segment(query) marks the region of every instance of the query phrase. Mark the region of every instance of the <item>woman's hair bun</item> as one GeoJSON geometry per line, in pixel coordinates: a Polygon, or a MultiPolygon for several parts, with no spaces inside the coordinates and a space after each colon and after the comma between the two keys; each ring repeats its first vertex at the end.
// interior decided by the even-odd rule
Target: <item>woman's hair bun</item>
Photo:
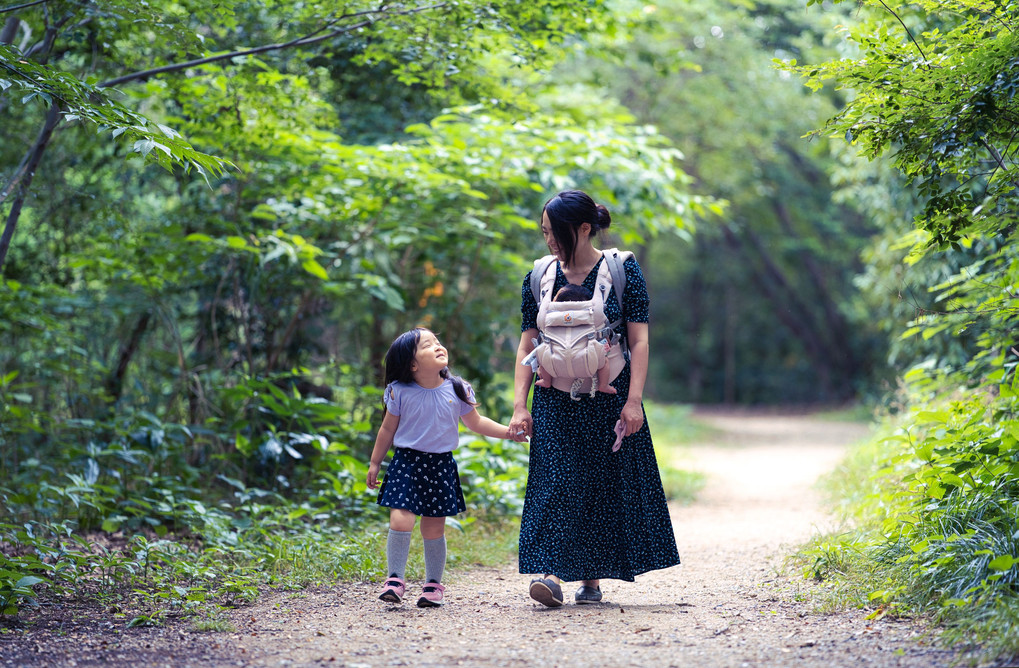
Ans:
{"type": "Polygon", "coordinates": [[[597,216],[597,229],[602,230],[607,229],[611,223],[611,216],[607,208],[601,204],[596,204],[597,216]]]}

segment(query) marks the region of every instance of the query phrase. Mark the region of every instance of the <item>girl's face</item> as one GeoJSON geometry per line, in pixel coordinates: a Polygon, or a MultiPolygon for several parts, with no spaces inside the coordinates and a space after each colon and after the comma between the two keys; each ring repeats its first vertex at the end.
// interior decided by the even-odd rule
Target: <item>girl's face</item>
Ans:
{"type": "Polygon", "coordinates": [[[420,334],[411,368],[413,372],[429,375],[433,373],[437,374],[448,365],[448,354],[446,349],[431,331],[425,330],[420,334]]]}

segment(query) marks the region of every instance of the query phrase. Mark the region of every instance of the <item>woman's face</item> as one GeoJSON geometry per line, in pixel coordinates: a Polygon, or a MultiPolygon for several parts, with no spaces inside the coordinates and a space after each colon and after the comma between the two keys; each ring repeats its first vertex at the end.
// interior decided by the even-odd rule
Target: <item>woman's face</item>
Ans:
{"type": "Polygon", "coordinates": [[[560,249],[553,234],[550,221],[548,217],[547,212],[543,212],[541,225],[541,229],[545,242],[556,259],[561,262],[565,259],[561,255],[560,249]]]}

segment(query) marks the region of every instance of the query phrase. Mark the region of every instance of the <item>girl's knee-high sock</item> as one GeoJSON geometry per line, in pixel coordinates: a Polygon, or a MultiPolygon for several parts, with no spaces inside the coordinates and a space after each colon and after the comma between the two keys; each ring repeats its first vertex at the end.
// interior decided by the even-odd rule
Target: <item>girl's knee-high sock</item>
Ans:
{"type": "Polygon", "coordinates": [[[426,581],[432,581],[441,582],[444,570],[446,559],[446,540],[444,535],[438,538],[429,540],[423,540],[424,549],[425,571],[425,577],[426,581]]]}
{"type": "Polygon", "coordinates": [[[397,531],[390,529],[387,541],[387,564],[390,577],[394,576],[405,580],[405,571],[409,553],[412,532],[406,531],[397,531]]]}

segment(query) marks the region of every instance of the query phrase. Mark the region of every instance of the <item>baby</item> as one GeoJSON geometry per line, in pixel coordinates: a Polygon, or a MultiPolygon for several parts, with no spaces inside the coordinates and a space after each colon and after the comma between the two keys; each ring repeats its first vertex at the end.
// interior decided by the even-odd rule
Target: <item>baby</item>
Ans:
{"type": "MultiPolygon", "coordinates": [[[[567,283],[554,295],[553,302],[579,302],[588,301],[593,298],[591,291],[580,285],[567,283]]],[[[597,370],[597,391],[609,394],[616,394],[617,390],[610,385],[609,372],[609,364],[604,364],[597,370]]],[[[537,362],[536,356],[533,352],[529,357],[532,361],[531,363],[538,375],[535,385],[543,387],[552,387],[552,375],[537,362]]],[[[604,338],[597,341],[604,346],[607,355],[611,343],[604,338]]]]}

